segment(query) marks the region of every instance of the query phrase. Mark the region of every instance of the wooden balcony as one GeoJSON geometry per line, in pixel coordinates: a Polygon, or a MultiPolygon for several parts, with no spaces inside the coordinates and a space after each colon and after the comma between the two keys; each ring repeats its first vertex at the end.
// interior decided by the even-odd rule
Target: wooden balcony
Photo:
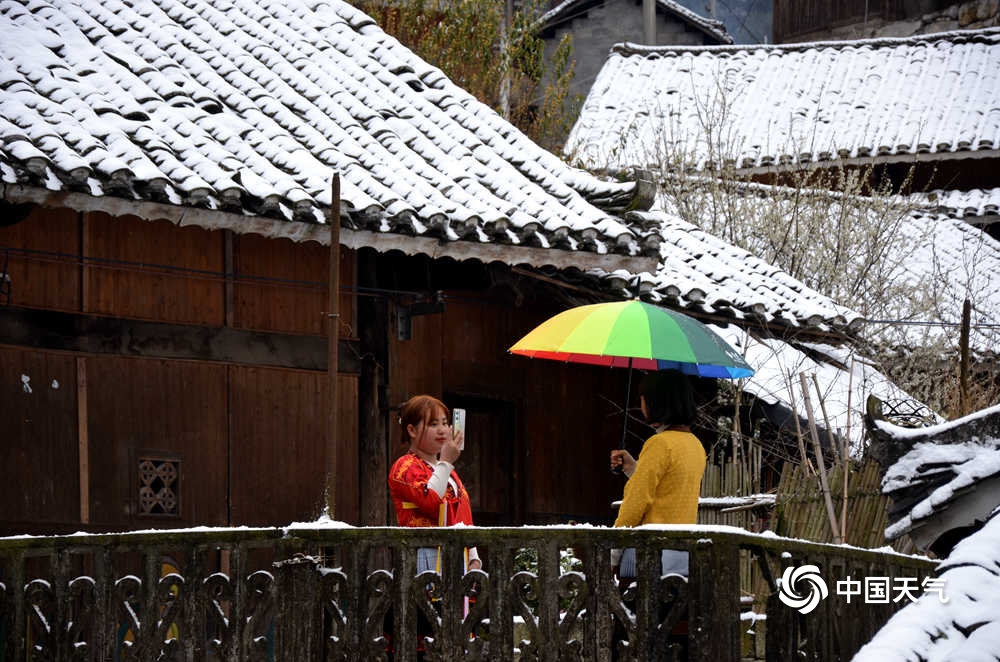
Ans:
{"type": "Polygon", "coordinates": [[[370,528],[233,529],[0,539],[0,660],[223,660],[227,661],[440,660],[670,660],[738,661],[741,657],[742,612],[752,609],[740,586],[740,565],[750,562],[762,588],[756,599],[766,612],[767,659],[848,659],[906,600],[877,605],[836,594],[834,586],[845,577],[912,578],[916,585],[933,573],[934,563],[920,558],[746,533],[731,527],[693,527],[685,530],[623,529],[563,526],[559,527],[422,529],[370,528]],[[786,567],[814,564],[829,587],[829,596],[805,616],[779,600],[776,583],[786,567]],[[611,548],[636,547],[640,579],[622,593],[615,583],[610,558],[611,548]],[[690,579],[660,575],[660,549],[688,550],[690,579]],[[440,548],[441,572],[416,573],[418,548],[440,548]],[[476,544],[484,557],[486,571],[463,572],[462,550],[476,544]],[[528,570],[518,566],[527,549],[536,560],[528,570]],[[563,567],[569,551],[578,562],[576,569],[563,567]]]}

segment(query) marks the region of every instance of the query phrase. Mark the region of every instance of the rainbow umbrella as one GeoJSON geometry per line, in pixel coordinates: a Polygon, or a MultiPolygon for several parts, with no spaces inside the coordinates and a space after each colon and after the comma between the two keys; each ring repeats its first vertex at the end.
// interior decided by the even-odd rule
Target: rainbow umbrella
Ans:
{"type": "MultiPolygon", "coordinates": [[[[522,338],[509,349],[511,353],[530,357],[604,366],[629,368],[629,388],[631,383],[631,369],[662,370],[671,369],[701,377],[734,379],[752,376],[754,372],[739,353],[706,325],[684,314],[636,300],[629,300],[580,306],[564,311],[545,321],[522,338]]],[[[626,407],[630,395],[627,390],[626,407]]]]}

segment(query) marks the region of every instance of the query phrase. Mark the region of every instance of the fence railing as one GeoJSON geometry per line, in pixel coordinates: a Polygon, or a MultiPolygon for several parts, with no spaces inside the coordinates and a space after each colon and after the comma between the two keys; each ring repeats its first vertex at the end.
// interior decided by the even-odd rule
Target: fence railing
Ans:
{"type": "Polygon", "coordinates": [[[732,527],[691,527],[683,530],[565,527],[411,529],[353,528],[233,529],[0,539],[0,661],[43,660],[323,661],[344,660],[667,660],[677,657],[715,662],[740,660],[741,598],[738,564],[741,553],[757,563],[771,593],[766,602],[768,660],[847,660],[904,602],[869,604],[834,594],[833,583],[847,576],[921,579],[930,576],[935,565],[925,559],[748,533],[732,527]],[[786,567],[814,564],[830,586],[830,595],[806,615],[778,600],[777,583],[786,567]],[[620,590],[611,567],[611,548],[636,548],[638,580],[620,590]],[[660,574],[661,549],[686,550],[689,554],[689,579],[660,574]],[[440,572],[416,573],[419,549],[440,551],[440,572]],[[485,560],[484,571],[463,572],[463,549],[475,544],[485,560]]]}

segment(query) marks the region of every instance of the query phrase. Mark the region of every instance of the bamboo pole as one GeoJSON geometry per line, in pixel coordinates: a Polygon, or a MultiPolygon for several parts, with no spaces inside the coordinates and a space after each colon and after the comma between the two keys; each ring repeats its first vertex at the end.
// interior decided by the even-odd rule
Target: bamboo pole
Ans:
{"type": "Polygon", "coordinates": [[[851,411],[853,388],[853,378],[855,361],[852,353],[849,365],[849,377],[847,407],[847,415],[846,430],[844,438],[843,467],[844,474],[843,495],[841,526],[842,538],[847,541],[847,531],[846,522],[848,510],[848,506],[850,458],[850,439],[851,411]]]}
{"type": "Polygon", "coordinates": [[[803,435],[799,421],[794,390],[790,374],[785,376],[790,398],[790,402],[796,429],[797,439],[801,460],[801,465],[807,474],[811,472],[812,468],[807,456],[807,453],[804,444],[803,435]]]}
{"type": "Polygon", "coordinates": [[[839,545],[843,542],[834,509],[827,479],[824,460],[810,400],[808,386],[805,374],[800,372],[801,387],[808,419],[819,471],[821,485],[834,543],[839,545]]]}
{"type": "Polygon", "coordinates": [[[336,508],[336,484],[338,469],[337,456],[338,404],[339,338],[340,245],[340,173],[334,173],[331,185],[332,200],[329,222],[330,229],[328,331],[328,386],[329,390],[328,441],[326,451],[327,474],[326,479],[326,513],[331,518],[335,518],[336,508]]]}
{"type": "Polygon", "coordinates": [[[825,401],[816,374],[812,373],[811,377],[814,384],[827,432],[829,442],[834,454],[834,460],[838,465],[840,462],[840,457],[839,446],[835,441],[832,428],[825,406],[825,401]]]}

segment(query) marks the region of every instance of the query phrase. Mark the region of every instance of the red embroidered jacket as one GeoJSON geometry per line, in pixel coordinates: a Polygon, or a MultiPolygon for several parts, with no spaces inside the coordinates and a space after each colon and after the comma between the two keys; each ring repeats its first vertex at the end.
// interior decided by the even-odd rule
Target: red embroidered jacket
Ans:
{"type": "Polygon", "coordinates": [[[424,460],[411,453],[407,453],[399,458],[393,465],[389,473],[388,481],[394,504],[398,523],[402,526],[418,527],[448,526],[460,523],[468,525],[473,525],[470,498],[456,471],[452,471],[444,499],[426,486],[433,473],[433,468],[424,460]]]}

